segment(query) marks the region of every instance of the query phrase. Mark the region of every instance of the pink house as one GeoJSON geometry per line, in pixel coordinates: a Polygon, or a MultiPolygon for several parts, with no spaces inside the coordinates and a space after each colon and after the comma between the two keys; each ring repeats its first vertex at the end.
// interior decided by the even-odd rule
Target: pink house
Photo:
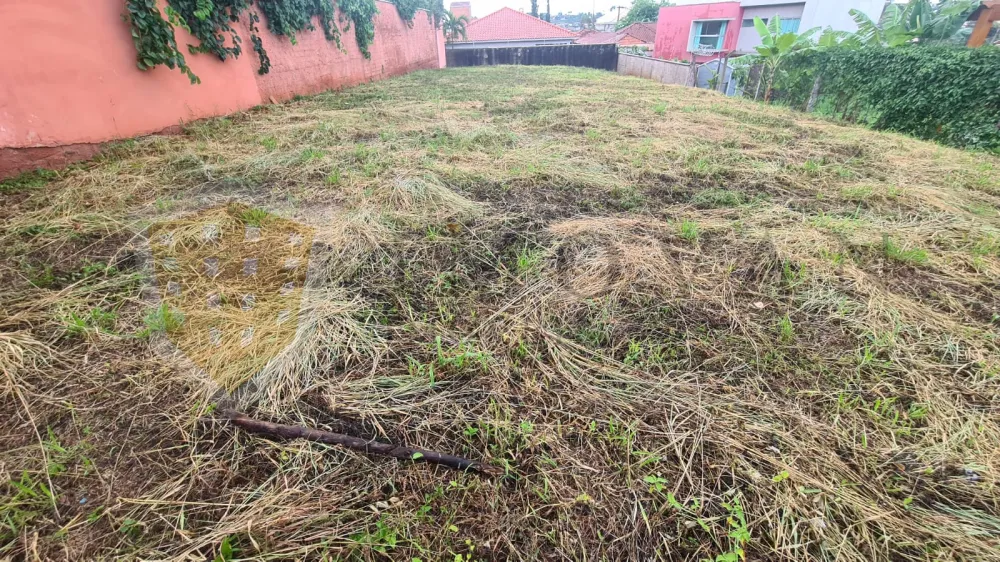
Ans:
{"type": "Polygon", "coordinates": [[[717,54],[735,50],[740,32],[743,9],[739,1],[662,7],[659,12],[654,50],[654,58],[689,60],[695,58],[700,62],[717,58],[717,54]]]}
{"type": "Polygon", "coordinates": [[[885,0],[745,0],[716,2],[708,0],[698,4],[664,7],[659,10],[654,53],[655,58],[690,60],[694,57],[701,63],[731,52],[739,54],[752,53],[760,43],[760,38],[754,27],[754,18],[759,17],[766,23],[776,16],[781,18],[781,33],[802,31],[814,28],[828,28],[851,32],[858,28],[849,12],[856,9],[877,22],[885,5],[885,0]]]}

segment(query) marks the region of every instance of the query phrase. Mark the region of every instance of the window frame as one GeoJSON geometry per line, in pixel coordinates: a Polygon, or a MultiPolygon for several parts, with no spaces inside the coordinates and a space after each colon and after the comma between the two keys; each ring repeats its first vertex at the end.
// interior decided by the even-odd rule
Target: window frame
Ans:
{"type": "Polygon", "coordinates": [[[781,20],[782,26],[781,33],[786,33],[790,32],[793,33],[797,33],[801,27],[801,16],[797,18],[782,18],[781,20]],[[796,22],[793,29],[790,25],[788,30],[784,30],[786,22],[792,22],[796,22]]]}
{"type": "Polygon", "coordinates": [[[724,47],[726,35],[729,30],[729,26],[733,19],[731,18],[708,18],[692,20],[689,36],[688,51],[692,53],[705,52],[721,52],[725,50],[724,47]],[[696,34],[700,24],[706,23],[722,23],[719,35],[696,34]],[[699,39],[702,37],[717,37],[716,48],[712,49],[703,48],[699,48],[699,39]]]}

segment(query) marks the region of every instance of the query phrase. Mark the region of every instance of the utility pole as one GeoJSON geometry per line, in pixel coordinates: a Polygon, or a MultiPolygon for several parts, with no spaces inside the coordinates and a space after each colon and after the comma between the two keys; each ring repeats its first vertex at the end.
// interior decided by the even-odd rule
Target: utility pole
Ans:
{"type": "Polygon", "coordinates": [[[617,30],[621,17],[621,11],[624,7],[624,9],[629,9],[629,6],[611,6],[610,9],[613,10],[617,10],[617,15],[615,25],[615,29],[617,30]]]}

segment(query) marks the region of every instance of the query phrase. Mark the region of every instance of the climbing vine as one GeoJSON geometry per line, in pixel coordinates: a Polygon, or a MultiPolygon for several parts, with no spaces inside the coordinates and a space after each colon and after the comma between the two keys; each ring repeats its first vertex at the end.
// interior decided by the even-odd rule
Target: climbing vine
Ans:
{"type": "Polygon", "coordinates": [[[258,2],[260,8],[267,20],[268,29],[274,34],[287,36],[292,44],[296,44],[295,33],[303,31],[313,31],[315,28],[312,23],[313,16],[317,16],[321,27],[327,40],[335,42],[340,49],[340,34],[335,22],[335,12],[333,3],[329,0],[282,0],[258,2]]]}
{"type": "Polygon", "coordinates": [[[344,23],[344,32],[350,31],[350,27],[353,22],[357,44],[365,59],[370,58],[369,46],[373,41],[375,32],[373,19],[378,12],[374,0],[339,0],[339,5],[344,23]]]}
{"type": "Polygon", "coordinates": [[[196,46],[189,45],[188,49],[190,54],[205,53],[213,54],[221,60],[240,57],[241,51],[241,39],[232,25],[238,22],[241,13],[249,7],[249,0],[168,0],[168,16],[200,40],[200,44],[196,46]],[[226,46],[226,34],[230,37],[231,47],[226,46]]]}
{"type": "Polygon", "coordinates": [[[249,18],[248,25],[250,33],[251,42],[254,50],[258,57],[260,65],[257,73],[262,75],[268,73],[271,65],[270,60],[263,46],[262,41],[259,36],[259,29],[256,24],[260,21],[257,12],[249,12],[249,18]]]}
{"type": "MultiPolygon", "coordinates": [[[[369,48],[374,39],[375,31],[373,20],[378,11],[375,0],[338,0],[336,7],[340,9],[340,27],[337,22],[334,0],[166,0],[165,19],[157,6],[157,0],[126,0],[124,18],[130,25],[139,68],[145,70],[162,64],[172,69],[177,68],[187,75],[193,84],[201,82],[187,65],[184,55],[178,48],[174,32],[179,26],[198,38],[198,45],[187,45],[189,54],[205,53],[214,55],[223,61],[242,55],[242,40],[235,26],[246,13],[252,48],[260,60],[259,74],[266,74],[270,69],[270,61],[259,34],[260,16],[250,8],[254,4],[265,15],[268,29],[276,35],[288,37],[292,44],[296,44],[296,33],[315,30],[313,18],[317,18],[327,40],[334,42],[343,50],[340,39],[341,28],[347,33],[353,25],[357,45],[364,56],[370,58],[369,48]]],[[[444,11],[442,0],[394,0],[401,16],[410,24],[417,9],[426,8],[436,25],[444,11]]]]}
{"type": "Polygon", "coordinates": [[[126,0],[126,12],[123,16],[130,25],[134,44],[137,51],[137,65],[140,70],[146,70],[162,64],[171,69],[177,68],[189,77],[192,84],[200,83],[200,79],[195,75],[187,65],[183,54],[178,51],[173,26],[163,18],[154,0],[126,0]]]}
{"type": "Polygon", "coordinates": [[[422,8],[424,3],[423,0],[393,0],[393,1],[401,18],[407,21],[412,26],[412,21],[417,11],[422,8]]]}
{"type": "Polygon", "coordinates": [[[818,75],[822,78],[815,111],[834,117],[862,123],[876,129],[893,130],[955,146],[1000,151],[1000,72],[1000,48],[986,47],[971,49],[961,47],[908,45],[894,48],[872,47],[800,52],[790,58],[776,85],[781,103],[803,108],[811,96],[818,75]]]}
{"type": "Polygon", "coordinates": [[[443,18],[445,10],[443,0],[392,0],[397,9],[398,14],[412,27],[414,17],[417,11],[422,9],[427,11],[428,20],[435,24],[435,28],[439,26],[440,22],[443,18]]]}

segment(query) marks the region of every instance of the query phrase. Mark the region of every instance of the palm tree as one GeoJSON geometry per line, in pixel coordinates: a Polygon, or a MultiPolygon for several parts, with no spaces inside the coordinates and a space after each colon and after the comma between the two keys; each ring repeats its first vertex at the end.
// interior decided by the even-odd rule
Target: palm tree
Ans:
{"type": "Polygon", "coordinates": [[[467,39],[466,27],[469,22],[469,18],[464,15],[456,17],[448,10],[444,15],[443,29],[445,34],[446,40],[449,43],[453,42],[459,35],[463,39],[467,39]]]}
{"type": "Polygon", "coordinates": [[[815,46],[810,37],[821,28],[816,27],[799,34],[792,32],[781,33],[781,18],[775,15],[766,25],[760,17],[754,17],[754,25],[761,38],[761,45],[757,46],[756,50],[763,64],[762,74],[758,81],[758,91],[764,71],[767,70],[768,78],[764,98],[765,102],[770,102],[772,89],[777,72],[781,64],[790,53],[811,48],[815,46]]]}
{"type": "Polygon", "coordinates": [[[887,6],[877,22],[858,10],[849,10],[858,27],[856,36],[863,45],[880,45],[894,47],[915,41],[919,43],[938,42],[946,41],[957,33],[966,20],[968,15],[980,4],[980,0],[944,0],[940,2],[934,2],[930,0],[911,0],[905,5],[891,3],[887,6]]]}

